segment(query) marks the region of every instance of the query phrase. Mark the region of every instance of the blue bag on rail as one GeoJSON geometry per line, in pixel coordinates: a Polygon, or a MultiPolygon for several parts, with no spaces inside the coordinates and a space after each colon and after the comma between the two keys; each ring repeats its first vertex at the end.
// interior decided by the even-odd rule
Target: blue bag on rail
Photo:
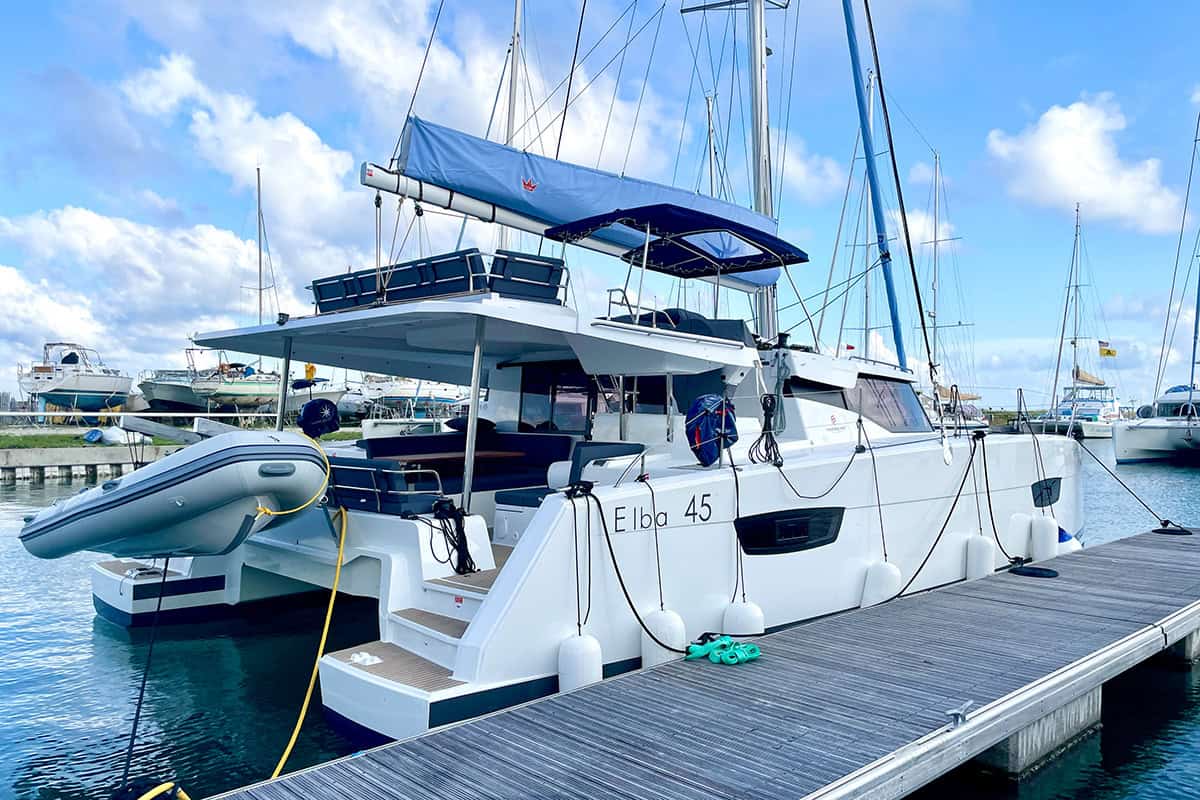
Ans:
{"type": "Polygon", "coordinates": [[[717,394],[707,394],[699,397],[691,404],[686,418],[685,429],[689,446],[701,465],[708,466],[719,461],[721,447],[728,447],[737,441],[736,418],[734,404],[729,400],[717,394]]]}

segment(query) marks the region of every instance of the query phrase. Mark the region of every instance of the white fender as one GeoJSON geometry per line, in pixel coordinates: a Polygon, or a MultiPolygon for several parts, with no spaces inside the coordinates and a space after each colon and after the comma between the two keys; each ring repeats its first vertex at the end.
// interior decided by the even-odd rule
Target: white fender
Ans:
{"type": "Polygon", "coordinates": [[[861,603],[862,607],[873,606],[893,598],[899,593],[903,585],[903,578],[898,567],[888,562],[874,562],[866,570],[861,603]]]}
{"type": "Polygon", "coordinates": [[[1052,558],[1058,554],[1058,545],[1059,527],[1057,522],[1051,515],[1035,516],[1032,521],[1029,552],[1034,561],[1042,561],[1052,558]]]}
{"type": "Polygon", "coordinates": [[[560,645],[558,654],[559,690],[565,692],[600,681],[603,676],[602,648],[597,638],[588,634],[580,634],[565,639],[560,645]]]}
{"type": "Polygon", "coordinates": [[[722,633],[732,635],[755,635],[765,633],[764,615],[762,610],[757,604],[748,601],[733,602],[726,606],[723,617],[722,633]]]}
{"type": "Polygon", "coordinates": [[[996,546],[992,539],[981,535],[973,535],[968,538],[966,544],[966,576],[968,580],[972,580],[984,577],[991,574],[995,570],[996,552],[996,546]]]}
{"type": "Polygon", "coordinates": [[[1030,514],[1018,512],[1011,515],[1008,526],[1006,542],[1006,549],[1023,555],[1029,553],[1028,546],[1030,541],[1032,518],[1030,514]]]}
{"type": "MultiPolygon", "coordinates": [[[[685,649],[686,633],[684,622],[680,615],[668,609],[657,609],[645,615],[644,621],[647,626],[661,642],[679,650],[685,649]]],[[[642,630],[641,635],[641,650],[642,666],[647,667],[677,659],[680,655],[662,647],[642,630]]]]}

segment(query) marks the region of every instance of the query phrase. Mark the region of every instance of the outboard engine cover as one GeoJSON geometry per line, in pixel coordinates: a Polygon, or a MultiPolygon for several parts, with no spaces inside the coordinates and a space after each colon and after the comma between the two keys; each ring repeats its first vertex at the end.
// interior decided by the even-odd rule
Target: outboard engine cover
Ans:
{"type": "Polygon", "coordinates": [[[339,417],[337,406],[328,399],[318,398],[307,401],[302,407],[299,416],[298,423],[305,434],[314,439],[339,430],[339,417]]]}
{"type": "Polygon", "coordinates": [[[720,449],[729,447],[738,440],[734,404],[729,400],[715,393],[699,396],[689,407],[685,428],[689,446],[701,465],[706,467],[718,461],[720,457],[720,449]]]}

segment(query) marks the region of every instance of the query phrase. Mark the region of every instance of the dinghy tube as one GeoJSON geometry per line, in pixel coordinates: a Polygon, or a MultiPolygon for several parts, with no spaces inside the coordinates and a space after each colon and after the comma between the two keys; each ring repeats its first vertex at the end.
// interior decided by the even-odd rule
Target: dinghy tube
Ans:
{"type": "Polygon", "coordinates": [[[321,490],[327,471],[324,455],[312,441],[291,432],[236,431],[216,436],[187,447],[126,475],[59,501],[27,519],[19,540],[32,555],[42,558],[56,558],[85,550],[125,557],[192,556],[224,554],[241,544],[245,538],[270,523],[271,516],[259,513],[260,507],[276,511],[302,504],[321,490]]]}

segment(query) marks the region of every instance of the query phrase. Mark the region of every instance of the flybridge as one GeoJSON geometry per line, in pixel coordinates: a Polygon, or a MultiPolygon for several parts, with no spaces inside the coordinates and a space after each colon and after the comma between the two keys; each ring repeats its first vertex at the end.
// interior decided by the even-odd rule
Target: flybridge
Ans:
{"type": "MultiPolygon", "coordinates": [[[[361,182],[366,186],[404,196],[541,236],[548,228],[621,209],[668,204],[695,210],[773,237],[778,229],[775,220],[749,209],[686,190],[543,157],[457,131],[411,116],[406,125],[395,170],[368,163],[362,165],[361,182]]],[[[618,257],[643,245],[645,232],[615,226],[597,230],[573,243],[618,257]]],[[[772,285],[780,278],[777,262],[768,262],[768,268],[739,273],[737,283],[748,289],[772,285]]]]}

